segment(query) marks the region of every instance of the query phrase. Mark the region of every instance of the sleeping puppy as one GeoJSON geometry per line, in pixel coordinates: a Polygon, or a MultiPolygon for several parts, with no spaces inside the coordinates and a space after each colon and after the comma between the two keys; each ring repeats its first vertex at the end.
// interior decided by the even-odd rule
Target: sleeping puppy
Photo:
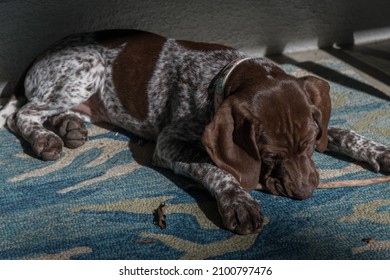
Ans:
{"type": "MultiPolygon", "coordinates": [[[[153,164],[192,178],[205,186],[216,200],[221,217],[226,228],[240,234],[257,233],[262,229],[262,214],[259,204],[248,193],[260,182],[268,192],[297,199],[308,199],[319,184],[319,176],[312,158],[315,149],[321,152],[330,149],[370,162],[377,170],[390,171],[390,156],[389,149],[351,132],[328,127],[331,110],[328,82],[312,76],[297,78],[289,75],[267,59],[249,57],[243,53],[225,46],[170,39],[146,32],[130,30],[111,30],[70,36],[58,42],[35,60],[23,79],[24,87],[17,94],[26,96],[28,102],[7,118],[7,126],[30,143],[35,154],[45,160],[55,160],[60,159],[63,147],[76,148],[87,142],[87,131],[83,121],[107,122],[125,129],[139,136],[157,142],[153,158],[153,164]]],[[[9,115],[17,102],[14,98],[4,110],[9,115]]]]}

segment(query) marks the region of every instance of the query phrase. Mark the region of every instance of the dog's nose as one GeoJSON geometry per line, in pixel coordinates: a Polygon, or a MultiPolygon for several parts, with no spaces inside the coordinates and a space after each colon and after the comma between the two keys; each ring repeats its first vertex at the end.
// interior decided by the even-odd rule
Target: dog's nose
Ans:
{"type": "Polygon", "coordinates": [[[292,198],[300,200],[303,200],[311,198],[313,194],[319,183],[319,177],[317,172],[314,172],[310,174],[308,179],[306,180],[308,181],[303,181],[298,185],[294,186],[292,190],[292,198]]]}
{"type": "Polygon", "coordinates": [[[305,200],[311,198],[313,194],[314,190],[313,188],[302,187],[299,191],[294,191],[291,197],[291,198],[299,200],[305,200]]]}

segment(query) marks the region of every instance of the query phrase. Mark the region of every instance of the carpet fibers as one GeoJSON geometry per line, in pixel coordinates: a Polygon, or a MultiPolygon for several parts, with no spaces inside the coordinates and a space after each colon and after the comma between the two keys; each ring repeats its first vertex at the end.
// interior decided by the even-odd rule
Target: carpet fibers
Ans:
{"type": "MultiPolygon", "coordinates": [[[[252,193],[263,208],[266,225],[259,235],[240,236],[223,229],[214,201],[203,188],[189,179],[174,175],[171,171],[155,168],[145,163],[150,149],[149,145],[139,146],[137,138],[118,130],[89,125],[89,141],[82,147],[75,150],[66,149],[62,158],[56,162],[44,162],[34,157],[28,145],[5,129],[0,130],[1,151],[0,156],[0,259],[390,259],[390,184],[386,183],[363,187],[317,190],[311,200],[297,201],[256,191],[252,193]],[[165,202],[166,228],[162,229],[154,223],[153,211],[165,202]]],[[[390,103],[376,90],[367,84],[348,66],[336,60],[326,59],[317,62],[295,65],[281,65],[287,72],[300,76],[312,73],[330,81],[333,109],[331,126],[350,128],[382,143],[390,145],[390,103]]],[[[360,179],[381,176],[350,160],[326,154],[315,153],[315,160],[323,181],[360,179]]]]}

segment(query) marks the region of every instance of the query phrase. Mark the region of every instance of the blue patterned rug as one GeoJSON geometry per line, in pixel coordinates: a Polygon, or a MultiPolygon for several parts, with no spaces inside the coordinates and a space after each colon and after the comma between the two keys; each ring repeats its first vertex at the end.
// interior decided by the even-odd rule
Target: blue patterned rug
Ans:
{"type": "MultiPolygon", "coordinates": [[[[316,191],[313,198],[305,201],[298,201],[254,191],[253,196],[260,201],[266,218],[266,225],[260,235],[240,236],[222,229],[215,203],[205,191],[191,180],[174,175],[169,171],[140,164],[147,161],[149,145],[137,145],[137,138],[117,130],[90,125],[90,140],[81,148],[74,150],[66,150],[63,158],[56,162],[44,162],[31,156],[28,146],[6,130],[0,130],[1,151],[0,156],[0,259],[390,259],[390,184],[380,184],[367,187],[321,190],[316,191]],[[166,204],[166,229],[161,229],[153,223],[153,211],[162,203],[166,204]]],[[[335,60],[323,60],[298,66],[282,65],[286,71],[299,76],[312,72],[331,82],[333,109],[331,125],[353,129],[380,142],[390,145],[390,102],[377,96],[381,94],[366,83],[347,66],[335,60]]],[[[315,159],[324,181],[366,178],[379,176],[353,162],[317,153],[315,159]]]]}

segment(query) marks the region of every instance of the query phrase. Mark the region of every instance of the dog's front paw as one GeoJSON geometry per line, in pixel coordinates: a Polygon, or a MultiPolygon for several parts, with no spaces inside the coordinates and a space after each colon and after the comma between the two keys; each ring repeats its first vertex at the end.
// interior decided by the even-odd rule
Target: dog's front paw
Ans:
{"type": "Polygon", "coordinates": [[[235,189],[222,192],[217,198],[217,202],[219,211],[223,221],[224,225],[227,229],[231,230],[239,234],[251,234],[260,232],[262,228],[262,212],[260,207],[258,203],[245,191],[241,189],[235,189]]]}
{"type": "Polygon", "coordinates": [[[380,172],[390,173],[390,148],[384,146],[380,146],[375,149],[374,157],[371,159],[370,163],[376,171],[382,171],[380,172]]]}

